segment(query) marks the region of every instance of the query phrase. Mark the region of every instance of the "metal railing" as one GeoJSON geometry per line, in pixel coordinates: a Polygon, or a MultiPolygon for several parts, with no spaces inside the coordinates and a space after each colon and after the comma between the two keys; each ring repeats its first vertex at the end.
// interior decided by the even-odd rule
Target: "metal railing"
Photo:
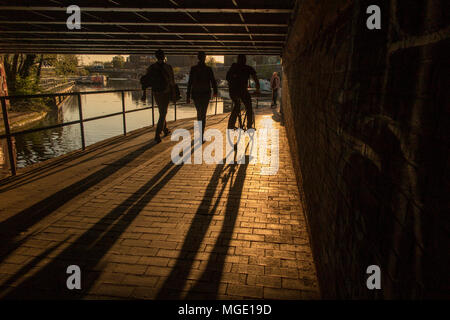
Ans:
{"type": "MultiPolygon", "coordinates": [[[[155,115],[154,110],[155,104],[154,102],[153,91],[151,95],[151,106],[132,110],[126,110],[125,105],[125,92],[143,91],[140,89],[122,89],[118,90],[91,91],[81,92],[53,93],[44,94],[22,95],[0,96],[1,105],[3,116],[3,120],[5,129],[5,133],[0,135],[0,139],[6,138],[11,175],[16,175],[16,163],[14,155],[12,138],[16,136],[51,129],[77,124],[80,124],[80,130],[82,149],[83,151],[86,147],[84,125],[85,122],[92,121],[115,116],[122,115],[123,119],[123,135],[127,135],[126,124],[126,114],[151,109],[152,111],[152,127],[155,127],[155,115]],[[17,99],[28,99],[37,98],[56,97],[58,96],[76,96],[78,102],[79,120],[78,120],[36,128],[12,132],[9,121],[6,100],[17,99]],[[85,119],[83,117],[82,103],[81,96],[83,95],[109,93],[117,93],[117,92],[121,93],[122,107],[122,111],[109,114],[92,117],[85,119]]],[[[177,111],[176,113],[177,103],[174,101],[174,121],[176,121],[177,111]]],[[[215,114],[217,114],[217,106],[218,100],[216,96],[215,103],[215,114]]]]}

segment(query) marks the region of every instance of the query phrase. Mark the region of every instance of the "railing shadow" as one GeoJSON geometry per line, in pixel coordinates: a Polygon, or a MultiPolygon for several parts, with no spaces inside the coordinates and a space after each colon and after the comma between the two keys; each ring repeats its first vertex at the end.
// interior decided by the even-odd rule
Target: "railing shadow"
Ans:
{"type": "Polygon", "coordinates": [[[15,242],[14,240],[20,233],[25,231],[72,199],[79,195],[100,182],[141,155],[156,144],[152,142],[145,145],[125,156],[115,161],[111,164],[95,172],[83,179],[66,187],[26,209],[5,220],[0,223],[0,264],[7,254],[20,246],[21,242],[15,242]]]}
{"type": "Polygon", "coordinates": [[[171,160],[154,176],[145,184],[102,218],[40,270],[20,284],[20,286],[9,291],[3,298],[10,299],[43,299],[79,299],[86,295],[95,283],[99,275],[91,272],[89,277],[82,277],[82,291],[77,293],[66,289],[66,268],[70,265],[78,265],[82,270],[93,271],[107,253],[119,238],[122,233],[126,230],[141,211],[161,189],[164,185],[170,181],[184,165],[174,165],[171,160]],[[43,289],[46,294],[41,294],[43,289]]]}
{"type": "MultiPolygon", "coordinates": [[[[0,263],[4,260],[7,255],[17,249],[23,242],[23,240],[15,240],[16,237],[27,230],[59,208],[74,198],[102,181],[115,172],[124,167],[153,147],[155,144],[153,141],[139,148],[123,157],[118,159],[107,166],[97,171],[77,182],[72,184],[16,214],[0,223],[0,263]]],[[[223,121],[222,117],[217,122],[209,125],[213,125],[223,121]]],[[[192,129],[193,125],[186,128],[192,129]]]]}

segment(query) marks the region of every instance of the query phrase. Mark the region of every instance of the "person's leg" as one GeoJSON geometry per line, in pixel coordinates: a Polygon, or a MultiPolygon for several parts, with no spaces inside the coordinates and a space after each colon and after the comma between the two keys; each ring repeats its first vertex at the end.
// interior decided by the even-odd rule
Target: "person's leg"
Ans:
{"type": "Polygon", "coordinates": [[[206,95],[202,97],[201,96],[200,107],[201,114],[200,115],[200,119],[202,122],[202,137],[205,130],[206,124],[206,116],[210,98],[210,95],[206,95]]]}
{"type": "Polygon", "coordinates": [[[273,101],[273,105],[276,106],[277,106],[278,90],[279,89],[274,89],[273,94],[273,99],[274,97],[273,101]]]}
{"type": "Polygon", "coordinates": [[[159,113],[159,117],[155,133],[155,139],[159,138],[161,133],[165,127],[166,126],[166,122],[165,117],[166,119],[168,105],[169,101],[169,96],[165,94],[161,94],[159,95],[155,95],[155,99],[158,107],[159,113]]]}
{"type": "Polygon", "coordinates": [[[253,110],[252,106],[251,97],[249,93],[247,92],[243,95],[242,100],[246,108],[247,118],[247,129],[249,129],[253,127],[253,110]]]}
{"type": "MultiPolygon", "coordinates": [[[[193,97],[194,104],[197,112],[197,121],[201,121],[203,125],[202,110],[202,106],[201,99],[198,98],[200,97],[193,97]]],[[[203,132],[202,133],[202,139],[203,137],[203,132]]],[[[203,130],[203,126],[202,127],[202,131],[203,130]]]]}
{"type": "Polygon", "coordinates": [[[240,111],[240,99],[238,98],[232,98],[233,104],[233,108],[230,115],[228,125],[228,129],[233,129],[235,128],[236,120],[237,116],[240,111]]]}

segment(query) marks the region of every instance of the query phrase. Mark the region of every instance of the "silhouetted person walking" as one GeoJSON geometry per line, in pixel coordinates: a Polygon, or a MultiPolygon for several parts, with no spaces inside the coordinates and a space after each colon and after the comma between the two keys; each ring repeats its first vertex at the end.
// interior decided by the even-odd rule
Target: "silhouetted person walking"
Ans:
{"type": "Polygon", "coordinates": [[[280,79],[276,71],[273,74],[270,82],[272,90],[272,107],[276,107],[277,105],[278,92],[280,87],[280,79]]]}
{"type": "Polygon", "coordinates": [[[246,65],[246,56],[242,54],[238,54],[237,63],[233,63],[226,75],[226,78],[228,82],[230,97],[233,101],[233,109],[230,116],[228,124],[228,129],[235,129],[235,124],[237,116],[240,111],[240,101],[241,99],[246,108],[247,116],[247,129],[251,129],[253,126],[253,113],[251,97],[247,89],[248,87],[248,81],[251,76],[255,82],[256,88],[256,93],[258,94],[260,89],[260,85],[254,68],[250,66],[246,65]]]}
{"type": "MultiPolygon", "coordinates": [[[[158,61],[153,64],[147,69],[147,73],[145,77],[149,77],[143,82],[145,82],[152,86],[152,91],[159,110],[159,117],[155,133],[155,140],[157,143],[161,142],[160,134],[164,131],[165,136],[171,133],[166,124],[166,118],[169,102],[176,100],[176,96],[174,75],[172,67],[169,64],[165,63],[165,55],[162,50],[158,50],[154,53],[158,61]]],[[[143,83],[143,90],[145,85],[143,83]]]]}
{"type": "Polygon", "coordinates": [[[214,96],[215,98],[217,95],[217,86],[213,71],[211,67],[206,66],[205,62],[206,58],[206,54],[203,52],[198,52],[198,59],[199,61],[197,65],[191,67],[187,89],[187,103],[190,103],[191,95],[197,111],[197,120],[202,122],[202,143],[204,142],[203,135],[205,129],[207,108],[211,97],[211,87],[213,88],[214,96]]]}

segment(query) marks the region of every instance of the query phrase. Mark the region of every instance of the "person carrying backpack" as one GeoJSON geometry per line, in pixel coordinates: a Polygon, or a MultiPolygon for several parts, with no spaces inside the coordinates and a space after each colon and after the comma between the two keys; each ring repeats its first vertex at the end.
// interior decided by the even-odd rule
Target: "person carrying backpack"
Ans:
{"type": "Polygon", "coordinates": [[[237,63],[233,63],[227,73],[226,78],[228,82],[230,98],[233,100],[233,109],[230,115],[228,125],[228,129],[235,129],[235,124],[237,116],[240,111],[240,104],[239,100],[242,100],[246,108],[247,116],[247,128],[249,129],[253,128],[253,113],[251,97],[247,89],[248,87],[248,81],[251,76],[255,82],[256,88],[256,94],[259,94],[260,90],[260,84],[254,68],[250,66],[246,65],[246,56],[243,54],[238,54],[237,63]]]}
{"type": "Polygon", "coordinates": [[[174,76],[172,67],[169,64],[165,63],[165,53],[160,49],[155,52],[155,57],[157,58],[157,62],[152,64],[147,70],[147,73],[141,79],[141,83],[144,94],[142,98],[144,101],[146,98],[145,89],[148,87],[152,87],[152,91],[159,110],[159,117],[155,133],[155,142],[157,143],[161,142],[160,134],[164,131],[165,137],[171,132],[167,127],[166,118],[168,107],[170,101],[177,101],[174,76]]]}
{"type": "Polygon", "coordinates": [[[186,101],[189,105],[191,96],[192,95],[197,112],[197,120],[202,122],[202,143],[204,142],[203,135],[205,129],[207,108],[211,97],[211,87],[213,87],[214,97],[216,97],[218,91],[216,82],[212,68],[205,65],[206,56],[205,52],[202,51],[198,53],[198,59],[199,61],[197,65],[191,67],[187,89],[187,96],[186,101]]]}

